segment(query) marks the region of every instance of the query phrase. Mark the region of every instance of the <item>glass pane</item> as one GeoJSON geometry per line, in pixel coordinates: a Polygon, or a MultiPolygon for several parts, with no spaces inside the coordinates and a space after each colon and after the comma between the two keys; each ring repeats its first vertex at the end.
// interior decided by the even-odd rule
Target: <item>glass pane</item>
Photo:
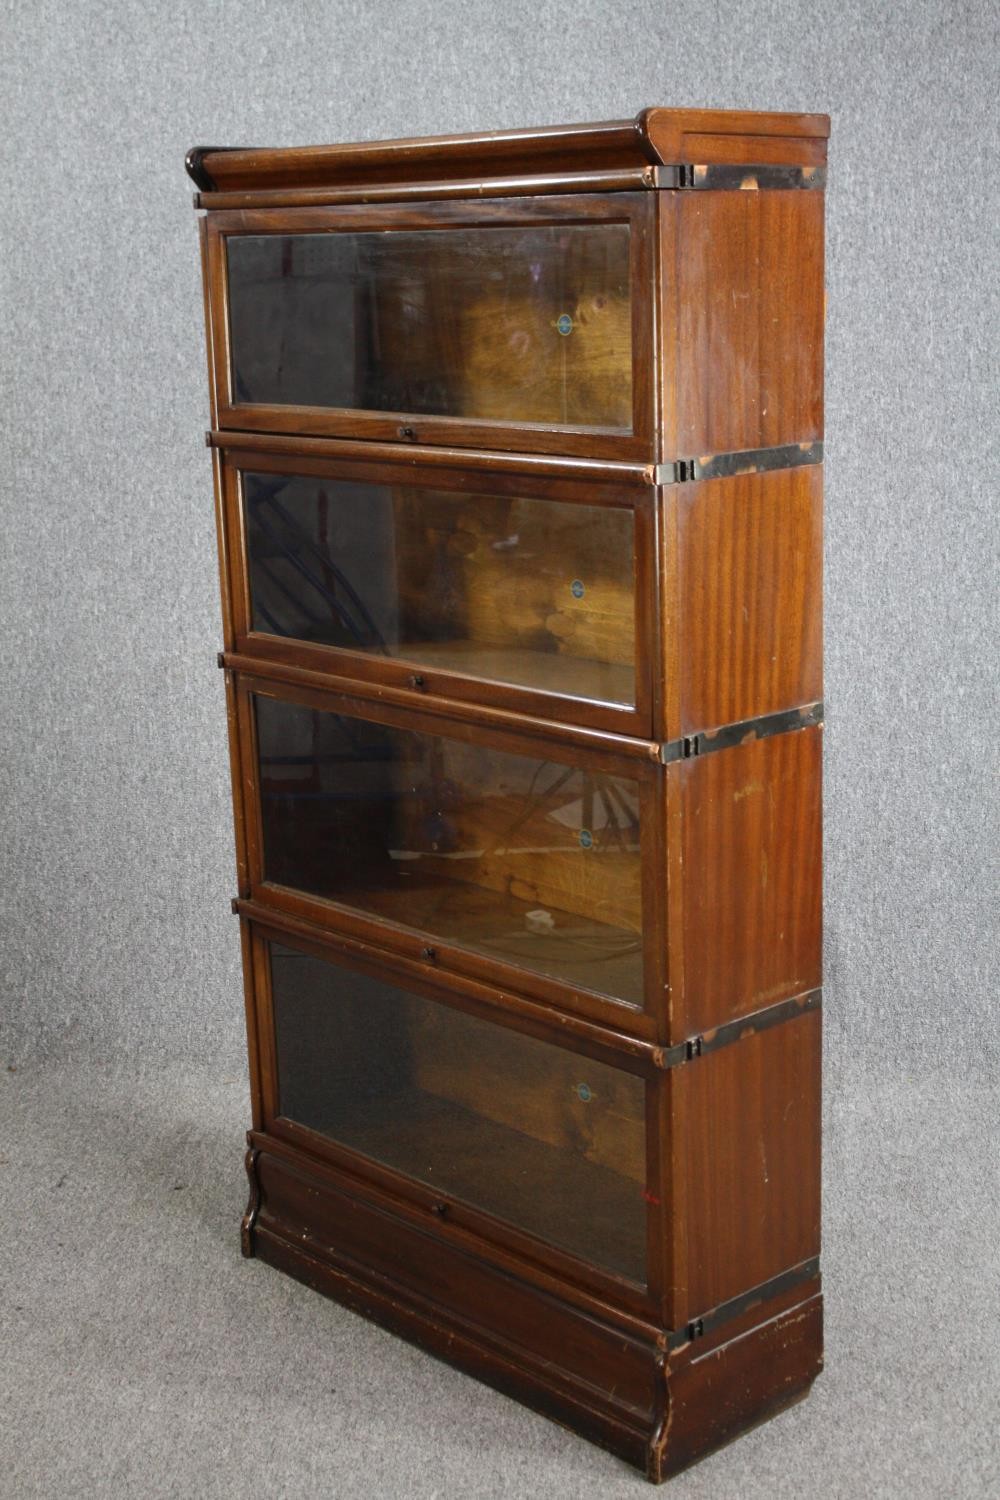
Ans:
{"type": "Polygon", "coordinates": [[[618,223],[355,233],[236,235],[227,238],[233,396],[234,402],[355,409],[631,430],[632,387],[628,225],[618,223]]]}
{"type": "Polygon", "coordinates": [[[645,1235],[644,1084],[636,1076],[404,992],[388,984],[283,946],[271,945],[271,971],[281,1114],[365,1155],[584,1258],[640,1283],[644,1279],[645,1235]]]}
{"type": "Polygon", "coordinates": [[[406,731],[262,697],[256,699],[265,879],[337,901],[579,988],[598,991],[639,1007],[643,1004],[638,783],[631,778],[591,773],[557,762],[528,758],[424,733],[406,731]]]}
{"type": "Polygon", "coordinates": [[[243,489],[254,630],[383,655],[460,673],[603,702],[631,705],[635,697],[634,519],[631,509],[521,498],[458,494],[408,486],[389,487],[276,474],[244,473],[243,489]]]}

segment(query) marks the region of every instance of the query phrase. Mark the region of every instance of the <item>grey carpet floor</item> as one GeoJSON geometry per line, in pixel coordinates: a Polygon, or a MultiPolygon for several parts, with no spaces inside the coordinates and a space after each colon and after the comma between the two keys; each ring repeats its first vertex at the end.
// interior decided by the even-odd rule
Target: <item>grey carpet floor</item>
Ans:
{"type": "MultiPolygon", "coordinates": [[[[238,1252],[237,1224],[245,1198],[240,1149],[247,1111],[244,1079],[170,1068],[137,1076],[80,1063],[29,1067],[0,1075],[0,1493],[4,1496],[363,1497],[626,1497],[652,1493],[641,1477],[598,1450],[238,1252]]],[[[1000,1382],[1000,1236],[996,1090],[951,1082],[943,1070],[937,1081],[889,1080],[854,1097],[840,1093],[827,1104],[825,1242],[828,1366],[808,1401],[671,1482],[672,1498],[1000,1496],[997,1431],[1000,1382]]]]}

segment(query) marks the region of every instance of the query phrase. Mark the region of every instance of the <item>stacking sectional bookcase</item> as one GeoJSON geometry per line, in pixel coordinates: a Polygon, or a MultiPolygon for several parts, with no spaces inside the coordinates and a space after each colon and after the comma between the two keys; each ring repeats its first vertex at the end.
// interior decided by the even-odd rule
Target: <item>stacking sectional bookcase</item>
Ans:
{"type": "Polygon", "coordinates": [[[650,109],[633,121],[349,146],[191,151],[202,238],[227,697],[252,1106],[243,1248],[614,1451],[658,1481],[806,1394],[823,1360],[819,1238],[821,898],[821,491],[825,117],[650,109]]]}

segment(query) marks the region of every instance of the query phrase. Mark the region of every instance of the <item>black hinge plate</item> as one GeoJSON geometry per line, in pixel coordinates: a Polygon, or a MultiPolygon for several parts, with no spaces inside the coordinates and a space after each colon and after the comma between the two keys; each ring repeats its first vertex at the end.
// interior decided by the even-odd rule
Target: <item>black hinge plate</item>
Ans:
{"type": "Polygon", "coordinates": [[[673,1351],[702,1338],[724,1322],[740,1314],[756,1304],[765,1302],[802,1283],[815,1279],[819,1274],[819,1257],[814,1257],[721,1304],[688,1322],[668,1337],[667,1349],[673,1351]]]}
{"type": "Polygon", "coordinates": [[[680,164],[659,166],[655,170],[655,187],[682,190],[822,190],[826,184],[826,167],[777,164],[680,164]]]}
{"type": "Polygon", "coordinates": [[[679,484],[709,479],[730,477],[819,464],[823,462],[823,444],[819,441],[748,450],[742,450],[669,461],[655,466],[655,482],[660,485],[679,484]]]}
{"type": "Polygon", "coordinates": [[[822,990],[817,988],[790,997],[722,1024],[705,1033],[695,1035],[670,1047],[656,1050],[657,1067],[667,1070],[709,1055],[722,1048],[813,1011],[820,1010],[822,1005],[822,990]]]}
{"type": "Polygon", "coordinates": [[[782,734],[816,726],[823,722],[825,705],[820,701],[801,707],[734,723],[662,743],[660,747],[659,759],[662,764],[668,764],[782,734]]]}

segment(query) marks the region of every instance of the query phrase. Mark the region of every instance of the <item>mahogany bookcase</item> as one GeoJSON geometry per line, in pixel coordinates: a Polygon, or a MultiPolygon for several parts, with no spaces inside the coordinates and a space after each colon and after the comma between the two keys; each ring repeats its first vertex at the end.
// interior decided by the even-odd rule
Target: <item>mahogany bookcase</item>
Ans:
{"type": "Polygon", "coordinates": [[[242,1247],[663,1478],[807,1393],[820,1361],[821,561],[823,246],[826,116],[651,109],[626,122],[308,149],[194,149],[187,158],[201,221],[229,730],[252,1103],[242,1247]]]}

